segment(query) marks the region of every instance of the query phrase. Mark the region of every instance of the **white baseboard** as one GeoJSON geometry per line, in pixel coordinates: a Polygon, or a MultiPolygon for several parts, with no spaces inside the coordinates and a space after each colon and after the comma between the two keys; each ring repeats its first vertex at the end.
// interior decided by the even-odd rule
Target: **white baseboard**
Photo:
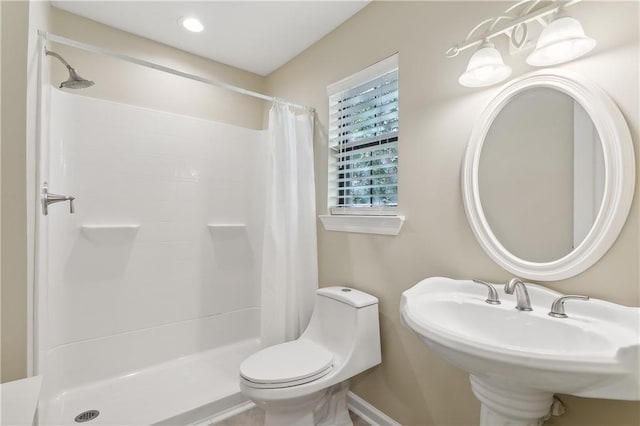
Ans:
{"type": "Polygon", "coordinates": [[[350,390],[347,395],[347,403],[349,410],[356,414],[364,421],[373,426],[401,426],[400,424],[372,405],[352,392],[350,390]]]}

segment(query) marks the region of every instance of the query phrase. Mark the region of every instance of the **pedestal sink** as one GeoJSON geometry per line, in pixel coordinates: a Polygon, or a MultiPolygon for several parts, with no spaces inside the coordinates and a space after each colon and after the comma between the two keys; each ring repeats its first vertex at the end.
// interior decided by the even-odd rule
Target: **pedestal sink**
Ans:
{"type": "Polygon", "coordinates": [[[517,311],[515,296],[506,294],[502,285],[496,286],[502,303],[498,305],[486,303],[487,288],[472,281],[434,277],[423,280],[403,293],[400,307],[403,320],[428,346],[455,366],[469,373],[472,390],[481,403],[480,425],[539,425],[550,410],[554,392],[585,397],[626,400],[640,400],[640,308],[632,308],[594,299],[587,301],[566,301],[567,318],[554,318],[548,315],[553,301],[563,295],[538,285],[527,284],[533,311],[517,311]]]}

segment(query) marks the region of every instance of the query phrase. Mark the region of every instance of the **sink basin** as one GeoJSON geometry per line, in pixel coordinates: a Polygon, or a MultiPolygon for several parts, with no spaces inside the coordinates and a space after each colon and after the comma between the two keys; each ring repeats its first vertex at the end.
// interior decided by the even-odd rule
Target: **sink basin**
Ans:
{"type": "Polygon", "coordinates": [[[473,391],[482,403],[481,424],[521,424],[535,424],[548,413],[555,393],[562,393],[585,397],[630,400],[640,400],[640,310],[595,299],[584,301],[568,300],[565,306],[568,318],[554,318],[548,315],[552,302],[562,294],[534,284],[526,284],[534,311],[517,311],[515,295],[507,295],[502,285],[496,285],[502,303],[498,305],[486,304],[487,288],[472,281],[433,277],[424,280],[403,293],[401,303],[401,314],[404,321],[427,345],[450,362],[470,374],[473,391]],[[522,413],[524,406],[529,413],[522,413]]]}

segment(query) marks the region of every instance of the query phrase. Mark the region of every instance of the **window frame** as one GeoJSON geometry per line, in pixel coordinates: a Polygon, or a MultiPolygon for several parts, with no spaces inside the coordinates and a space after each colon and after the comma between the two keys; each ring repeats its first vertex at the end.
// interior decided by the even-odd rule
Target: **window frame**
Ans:
{"type": "MultiPolygon", "coordinates": [[[[405,221],[405,217],[399,214],[399,198],[396,206],[360,206],[340,207],[334,202],[338,197],[337,191],[332,193],[331,178],[337,178],[337,174],[328,173],[327,182],[327,203],[329,214],[318,215],[325,230],[330,231],[373,234],[389,236],[398,235],[405,221]]],[[[331,96],[349,89],[376,79],[397,68],[399,74],[399,55],[397,53],[361,71],[328,86],[327,91],[329,103],[331,96]]],[[[335,158],[331,151],[332,147],[330,139],[328,142],[328,171],[335,170],[335,158]]],[[[397,134],[398,140],[400,140],[400,129],[397,134]]],[[[399,191],[399,179],[396,185],[399,191]]],[[[328,134],[328,139],[332,136],[328,134]]]]}
{"type": "MultiPolygon", "coordinates": [[[[396,191],[396,205],[341,205],[339,183],[331,183],[332,180],[344,179],[337,170],[337,160],[334,152],[336,148],[329,139],[328,147],[327,207],[331,215],[378,216],[396,216],[398,212],[399,200],[398,163],[396,163],[395,183],[396,191]]],[[[327,92],[329,104],[332,97],[378,79],[394,71],[399,72],[399,55],[397,53],[327,87],[327,92]]],[[[371,151],[373,146],[383,146],[388,143],[393,143],[398,148],[400,137],[399,127],[397,132],[385,139],[386,135],[382,135],[380,139],[371,143],[371,145],[365,144],[357,149],[364,152],[371,151]]],[[[327,125],[331,126],[330,120],[327,125]]],[[[332,138],[329,133],[328,138],[332,138]]]]}

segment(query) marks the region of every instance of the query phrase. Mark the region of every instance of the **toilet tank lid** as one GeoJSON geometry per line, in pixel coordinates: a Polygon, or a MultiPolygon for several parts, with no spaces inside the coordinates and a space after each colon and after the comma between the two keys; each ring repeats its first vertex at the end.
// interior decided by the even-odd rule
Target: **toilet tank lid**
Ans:
{"type": "Polygon", "coordinates": [[[334,286],[330,287],[325,287],[317,290],[318,295],[331,298],[338,301],[345,303],[357,308],[362,308],[368,306],[373,305],[378,303],[378,299],[370,294],[352,288],[341,286],[334,286]]]}

